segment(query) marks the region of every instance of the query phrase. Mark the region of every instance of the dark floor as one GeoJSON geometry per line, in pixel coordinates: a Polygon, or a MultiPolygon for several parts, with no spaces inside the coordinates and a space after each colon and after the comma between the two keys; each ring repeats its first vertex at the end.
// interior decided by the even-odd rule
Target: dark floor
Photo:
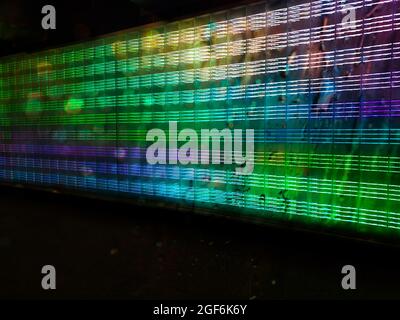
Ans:
{"type": "Polygon", "coordinates": [[[400,259],[396,259],[400,249],[341,239],[335,237],[283,230],[182,213],[162,212],[153,212],[130,205],[19,189],[0,188],[1,209],[0,222],[0,297],[35,298],[183,298],[239,298],[244,299],[299,298],[400,298],[400,259]],[[41,267],[47,264],[55,265],[57,272],[57,288],[54,292],[41,290],[41,267]],[[357,268],[357,291],[344,291],[341,287],[341,266],[351,264],[357,268]]]}

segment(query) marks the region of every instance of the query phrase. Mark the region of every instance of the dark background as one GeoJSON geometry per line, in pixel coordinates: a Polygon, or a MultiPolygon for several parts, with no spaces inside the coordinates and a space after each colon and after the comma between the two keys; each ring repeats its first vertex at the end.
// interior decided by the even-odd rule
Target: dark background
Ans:
{"type": "MultiPolygon", "coordinates": [[[[7,298],[212,298],[269,299],[306,298],[400,298],[399,248],[317,234],[242,223],[221,218],[162,210],[151,210],[127,204],[55,194],[35,190],[0,187],[0,298],[7,298]],[[57,272],[57,291],[45,291],[41,289],[41,267],[46,264],[55,265],[57,272]],[[341,267],[346,264],[355,265],[357,272],[357,291],[341,290],[341,267]]],[[[187,0],[183,2],[172,0],[54,1],[2,0],[0,4],[0,56],[25,51],[33,51],[77,41],[155,21],[167,21],[239,4],[228,0],[187,0]],[[55,5],[57,12],[57,30],[41,30],[41,7],[46,4],[55,5]]]]}
{"type": "MultiPolygon", "coordinates": [[[[39,50],[44,48],[56,46],[89,38],[149,23],[161,21],[171,21],[220,9],[228,8],[245,3],[250,3],[256,1],[214,0],[74,0],[66,1],[54,0],[50,1],[6,0],[0,0],[0,55],[6,55],[23,51],[39,50]],[[40,11],[45,4],[52,4],[56,10],[57,30],[42,30],[41,21],[44,15],[40,11]]],[[[272,2],[280,2],[275,0],[272,2]]]]}
{"type": "Polygon", "coordinates": [[[181,299],[343,299],[400,298],[399,249],[381,245],[324,235],[243,223],[227,219],[158,209],[153,211],[129,204],[75,197],[71,195],[47,193],[33,190],[2,187],[0,191],[0,298],[76,298],[181,299]],[[41,290],[41,267],[47,264],[55,265],[57,273],[57,290],[41,290]],[[357,273],[357,290],[346,290],[341,289],[341,268],[347,264],[355,265],[357,273]]]}

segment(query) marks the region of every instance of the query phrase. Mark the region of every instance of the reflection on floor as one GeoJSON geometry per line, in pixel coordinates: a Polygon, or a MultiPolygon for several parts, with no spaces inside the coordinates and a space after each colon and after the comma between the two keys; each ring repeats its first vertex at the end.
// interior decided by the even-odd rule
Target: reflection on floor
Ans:
{"type": "Polygon", "coordinates": [[[399,254],[399,249],[341,239],[333,237],[251,225],[216,218],[169,212],[154,212],[130,205],[26,190],[1,188],[0,241],[0,297],[77,298],[229,298],[255,299],[288,298],[370,298],[374,297],[399,298],[400,277],[397,272],[400,268],[400,262],[393,258],[399,254]],[[357,270],[357,291],[345,291],[341,289],[341,267],[346,264],[353,264],[357,270]],[[41,267],[46,264],[55,265],[57,272],[57,291],[43,291],[41,287],[41,267]]]}

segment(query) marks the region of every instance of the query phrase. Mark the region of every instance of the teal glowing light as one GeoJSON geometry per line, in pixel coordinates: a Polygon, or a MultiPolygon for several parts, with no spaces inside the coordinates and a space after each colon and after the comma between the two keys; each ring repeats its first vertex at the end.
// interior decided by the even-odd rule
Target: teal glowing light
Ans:
{"type": "Polygon", "coordinates": [[[398,0],[346,2],[356,10],[357,22],[355,29],[346,29],[340,23],[341,8],[333,1],[299,1],[285,9],[261,3],[176,22],[137,28],[83,43],[53,50],[4,58],[0,60],[0,179],[5,182],[32,184],[99,193],[106,192],[165,206],[234,215],[269,222],[290,223],[371,234],[393,234],[397,237],[400,230],[400,8],[398,0]],[[176,122],[179,131],[187,127],[199,133],[203,129],[254,129],[254,169],[250,175],[236,175],[236,166],[228,163],[192,164],[149,164],[145,156],[151,142],[146,141],[147,132],[155,128],[166,131],[170,122],[176,122]]]}

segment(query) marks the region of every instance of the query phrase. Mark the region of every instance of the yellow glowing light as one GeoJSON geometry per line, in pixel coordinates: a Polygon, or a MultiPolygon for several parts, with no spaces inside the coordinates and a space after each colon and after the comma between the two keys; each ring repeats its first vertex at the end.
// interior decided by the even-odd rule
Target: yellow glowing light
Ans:
{"type": "Polygon", "coordinates": [[[152,30],[145,33],[143,39],[142,38],[142,43],[143,49],[148,50],[154,49],[158,47],[161,43],[161,41],[162,39],[160,34],[153,30],[152,30]]]}
{"type": "Polygon", "coordinates": [[[125,41],[116,41],[111,45],[113,54],[118,59],[126,59],[127,57],[127,45],[125,41]]]}
{"type": "Polygon", "coordinates": [[[51,71],[52,71],[52,65],[48,62],[44,61],[37,63],[37,71],[38,75],[44,75],[51,71]]]}

